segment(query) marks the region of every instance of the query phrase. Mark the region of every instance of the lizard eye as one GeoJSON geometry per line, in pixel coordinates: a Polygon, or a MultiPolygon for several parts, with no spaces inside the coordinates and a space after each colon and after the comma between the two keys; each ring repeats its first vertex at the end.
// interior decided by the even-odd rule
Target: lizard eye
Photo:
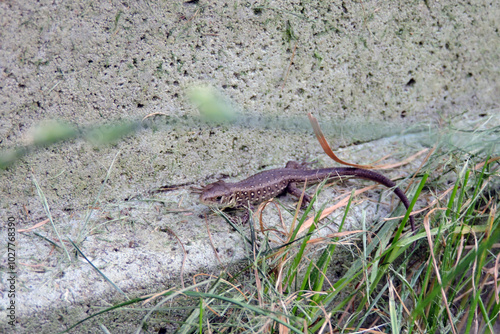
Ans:
{"type": "Polygon", "coordinates": [[[214,199],[218,202],[221,202],[222,198],[222,196],[219,196],[214,199]]]}

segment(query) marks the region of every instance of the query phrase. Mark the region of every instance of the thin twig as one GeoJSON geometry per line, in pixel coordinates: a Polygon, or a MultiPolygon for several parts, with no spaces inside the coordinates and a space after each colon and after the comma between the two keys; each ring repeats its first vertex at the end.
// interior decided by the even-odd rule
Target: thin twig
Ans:
{"type": "Polygon", "coordinates": [[[284,88],[285,85],[291,68],[295,54],[298,44],[298,39],[295,44],[294,48],[290,62],[290,63],[285,76],[282,87],[281,92],[283,92],[284,88]]]}
{"type": "Polygon", "coordinates": [[[187,253],[183,244],[180,239],[174,232],[174,231],[167,227],[166,229],[168,233],[172,235],[177,239],[183,250],[183,257],[182,264],[180,272],[181,285],[183,289],[185,289],[183,276],[185,263],[187,257],[187,253]]]}

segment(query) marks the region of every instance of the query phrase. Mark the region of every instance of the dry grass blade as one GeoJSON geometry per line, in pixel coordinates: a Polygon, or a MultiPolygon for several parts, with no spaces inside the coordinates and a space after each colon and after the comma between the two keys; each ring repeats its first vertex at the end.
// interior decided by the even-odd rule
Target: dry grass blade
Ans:
{"type": "MultiPolygon", "coordinates": [[[[318,122],[316,118],[309,112],[308,117],[313,128],[315,134],[321,146],[326,154],[336,162],[341,164],[358,168],[369,169],[386,169],[398,167],[407,164],[412,161],[419,156],[429,151],[429,149],[424,149],[402,161],[397,163],[381,165],[363,165],[351,163],[344,161],[337,157],[331,148],[322,132],[318,122]]],[[[432,154],[432,150],[428,155],[432,154]]]]}
{"type": "Polygon", "coordinates": [[[413,173],[413,176],[407,186],[405,190],[405,194],[410,188],[418,174],[423,167],[429,160],[432,155],[435,151],[436,150],[436,146],[434,146],[431,150],[425,149],[427,150],[423,150],[416,154],[424,153],[422,152],[428,151],[427,155],[426,156],[420,164],[420,165],[417,170],[413,173]]]}
{"type": "Polygon", "coordinates": [[[41,226],[42,226],[50,221],[49,219],[46,219],[28,228],[24,229],[18,229],[17,232],[27,232],[37,228],[41,226]]]}
{"type": "Polygon", "coordinates": [[[183,251],[183,258],[181,267],[180,274],[181,285],[183,289],[185,289],[184,282],[184,271],[187,254],[186,250],[182,242],[178,236],[176,235],[174,231],[169,228],[166,228],[167,233],[168,233],[176,238],[183,251]]]}
{"type": "Polygon", "coordinates": [[[143,298],[149,297],[149,298],[144,300],[142,303],[143,306],[147,304],[149,302],[169,292],[174,290],[176,288],[174,287],[168,289],[154,294],[151,294],[140,297],[143,298]]]}
{"type": "MultiPolygon", "coordinates": [[[[323,211],[318,221],[325,218],[326,217],[336,210],[342,207],[347,205],[351,196],[351,194],[349,194],[341,199],[341,200],[334,205],[324,210],[323,211]]],[[[303,232],[309,229],[310,227],[314,222],[314,217],[311,217],[305,221],[299,230],[300,231],[296,234],[298,235],[303,232]]],[[[353,196],[356,196],[369,190],[373,189],[377,186],[376,185],[370,186],[355,191],[353,196]]]]}
{"type": "Polygon", "coordinates": [[[330,243],[332,238],[342,238],[351,235],[359,233],[366,232],[363,230],[351,230],[353,231],[348,231],[333,233],[329,234],[326,236],[308,240],[306,244],[314,244],[324,242],[326,241],[330,243]]]}
{"type": "Polygon", "coordinates": [[[205,223],[207,230],[207,234],[209,238],[210,243],[214,253],[218,261],[220,266],[225,268],[220,258],[217,250],[214,244],[210,230],[210,229],[207,218],[205,215],[205,223]]]}
{"type": "Polygon", "coordinates": [[[500,298],[499,300],[500,290],[500,283],[499,279],[498,274],[500,270],[500,253],[499,253],[496,258],[496,259],[493,272],[494,278],[494,279],[495,299],[497,304],[500,304],[500,298]]]}
{"type": "Polygon", "coordinates": [[[290,63],[287,70],[283,83],[281,90],[282,93],[284,89],[284,88],[290,72],[291,67],[293,63],[293,61],[296,51],[298,44],[298,39],[295,44],[294,48],[290,61],[290,63]]]}
{"type": "Polygon", "coordinates": [[[411,162],[424,153],[429,152],[424,160],[422,163],[422,166],[428,158],[434,151],[435,150],[428,151],[430,150],[426,148],[412,155],[404,160],[403,161],[391,164],[378,165],[371,167],[374,169],[389,169],[398,167],[403,166],[411,162]]]}
{"type": "MultiPolygon", "coordinates": [[[[434,247],[432,239],[430,224],[430,215],[435,211],[440,210],[444,211],[448,208],[433,208],[424,218],[424,226],[429,244],[429,248],[432,259],[433,266],[435,270],[436,277],[441,287],[442,285],[441,276],[439,270],[438,264],[434,254],[434,247]]],[[[443,301],[445,306],[448,314],[449,320],[453,333],[455,334],[457,333],[454,325],[453,324],[453,317],[450,310],[446,294],[442,286],[441,290],[443,301]]]]}
{"type": "Polygon", "coordinates": [[[160,112],[153,112],[155,113],[151,113],[143,117],[142,121],[146,120],[148,118],[159,115],[169,116],[168,114],[160,112]]]}
{"type": "Polygon", "coordinates": [[[308,117],[313,128],[315,134],[321,146],[326,154],[336,162],[341,164],[359,168],[370,169],[375,168],[371,165],[362,165],[349,163],[342,160],[337,157],[334,153],[323,134],[316,118],[310,113],[308,113],[308,117]]]}
{"type": "Polygon", "coordinates": [[[482,162],[476,165],[474,168],[476,170],[482,169],[485,164],[490,164],[492,162],[500,160],[500,156],[492,158],[491,158],[487,161],[482,162]]]}
{"type": "Polygon", "coordinates": [[[267,228],[264,226],[263,213],[264,209],[270,204],[274,205],[278,213],[279,217],[279,219],[284,230],[280,232],[284,234],[286,230],[281,211],[277,203],[272,200],[269,200],[265,202],[260,204],[256,211],[256,213],[259,217],[259,225],[261,233],[263,233],[267,231],[279,231],[273,228],[267,228]]]}
{"type": "MultiPolygon", "coordinates": [[[[411,212],[410,215],[415,215],[424,212],[428,210],[445,198],[446,194],[447,195],[453,190],[454,186],[452,186],[448,188],[448,189],[441,193],[442,194],[435,199],[430,203],[430,204],[423,208],[411,212]]],[[[399,219],[403,219],[405,215],[400,215],[402,216],[398,216],[383,218],[384,221],[387,221],[399,219]]]]}
{"type": "Polygon", "coordinates": [[[300,208],[302,207],[303,199],[304,201],[304,196],[306,193],[307,182],[304,182],[303,188],[297,205],[296,208],[292,223],[291,227],[290,228],[289,238],[288,242],[292,241],[290,240],[293,234],[297,220],[300,208]]]}

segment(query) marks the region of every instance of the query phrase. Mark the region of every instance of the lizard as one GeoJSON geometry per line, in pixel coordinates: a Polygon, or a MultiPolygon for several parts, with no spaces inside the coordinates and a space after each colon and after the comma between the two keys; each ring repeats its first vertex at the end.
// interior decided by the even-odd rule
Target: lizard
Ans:
{"type": "MultiPolygon", "coordinates": [[[[222,208],[251,208],[253,204],[257,204],[275,197],[283,193],[287,192],[297,197],[302,196],[302,191],[297,188],[296,184],[305,182],[309,184],[317,183],[327,179],[332,179],[346,177],[352,177],[374,181],[387,187],[392,189],[407,209],[409,208],[410,202],[404,193],[393,181],[381,174],[371,170],[359,168],[347,167],[338,167],[315,169],[306,169],[303,164],[293,161],[289,161],[285,168],[280,168],[263,171],[241,181],[234,183],[227,183],[221,180],[210,184],[201,189],[200,201],[209,206],[216,206],[222,208]]],[[[302,206],[306,206],[311,200],[310,195],[304,194],[302,206]]],[[[414,217],[409,217],[413,233],[415,230],[414,217]]],[[[243,223],[247,222],[249,218],[248,211],[243,219],[243,223]]]]}

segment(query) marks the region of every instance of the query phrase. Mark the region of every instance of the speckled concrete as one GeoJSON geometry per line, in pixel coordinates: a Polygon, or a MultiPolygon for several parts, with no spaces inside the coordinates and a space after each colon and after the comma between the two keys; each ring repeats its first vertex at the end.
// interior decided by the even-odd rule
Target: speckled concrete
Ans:
{"type": "MultiPolygon", "coordinates": [[[[77,242],[85,254],[131,296],[179,285],[179,266],[183,253],[168,229],[176,233],[189,249],[185,275],[201,272],[218,272],[212,249],[208,246],[205,221],[198,216],[210,213],[198,203],[187,187],[153,196],[148,191],[163,185],[208,183],[225,174],[238,180],[263,168],[283,166],[288,160],[314,159],[322,153],[308,125],[306,112],[314,112],[335,148],[440,126],[466,119],[475,124],[499,115],[500,77],[500,6],[496,1],[457,5],[455,1],[378,2],[278,1],[201,1],[192,4],[181,1],[146,2],[90,1],[0,1],[0,150],[30,143],[34,126],[49,119],[59,119],[78,127],[141,119],[150,113],[163,113],[148,120],[147,128],[110,146],[96,146],[79,138],[35,151],[0,174],[0,217],[14,216],[21,230],[47,218],[33,182],[35,177],[46,197],[59,232],[77,242]],[[210,85],[232,101],[239,114],[249,117],[248,124],[216,126],[188,122],[199,113],[185,93],[194,85],[210,85]],[[88,205],[96,207],[88,223],[84,223],[88,205]],[[116,155],[107,184],[100,187],[116,155]],[[172,119],[187,120],[185,125],[172,125],[172,119]]],[[[53,250],[47,241],[30,233],[18,233],[19,294],[18,332],[53,332],[84,317],[90,305],[106,305],[122,298],[83,261],[68,261],[64,252],[53,250]]],[[[210,215],[209,223],[224,264],[232,264],[245,255],[239,237],[221,220],[210,215]]],[[[379,158],[385,151],[376,146],[361,156],[347,149],[345,158],[354,161],[379,158]]],[[[102,320],[109,328],[117,330],[137,325],[140,316],[113,322],[113,315],[102,320]]],[[[404,138],[389,145],[396,160],[420,147],[403,148],[404,138]]],[[[42,235],[56,239],[50,223],[36,230],[42,235]]],[[[76,332],[96,331],[92,325],[83,325],[76,332]]]]}

